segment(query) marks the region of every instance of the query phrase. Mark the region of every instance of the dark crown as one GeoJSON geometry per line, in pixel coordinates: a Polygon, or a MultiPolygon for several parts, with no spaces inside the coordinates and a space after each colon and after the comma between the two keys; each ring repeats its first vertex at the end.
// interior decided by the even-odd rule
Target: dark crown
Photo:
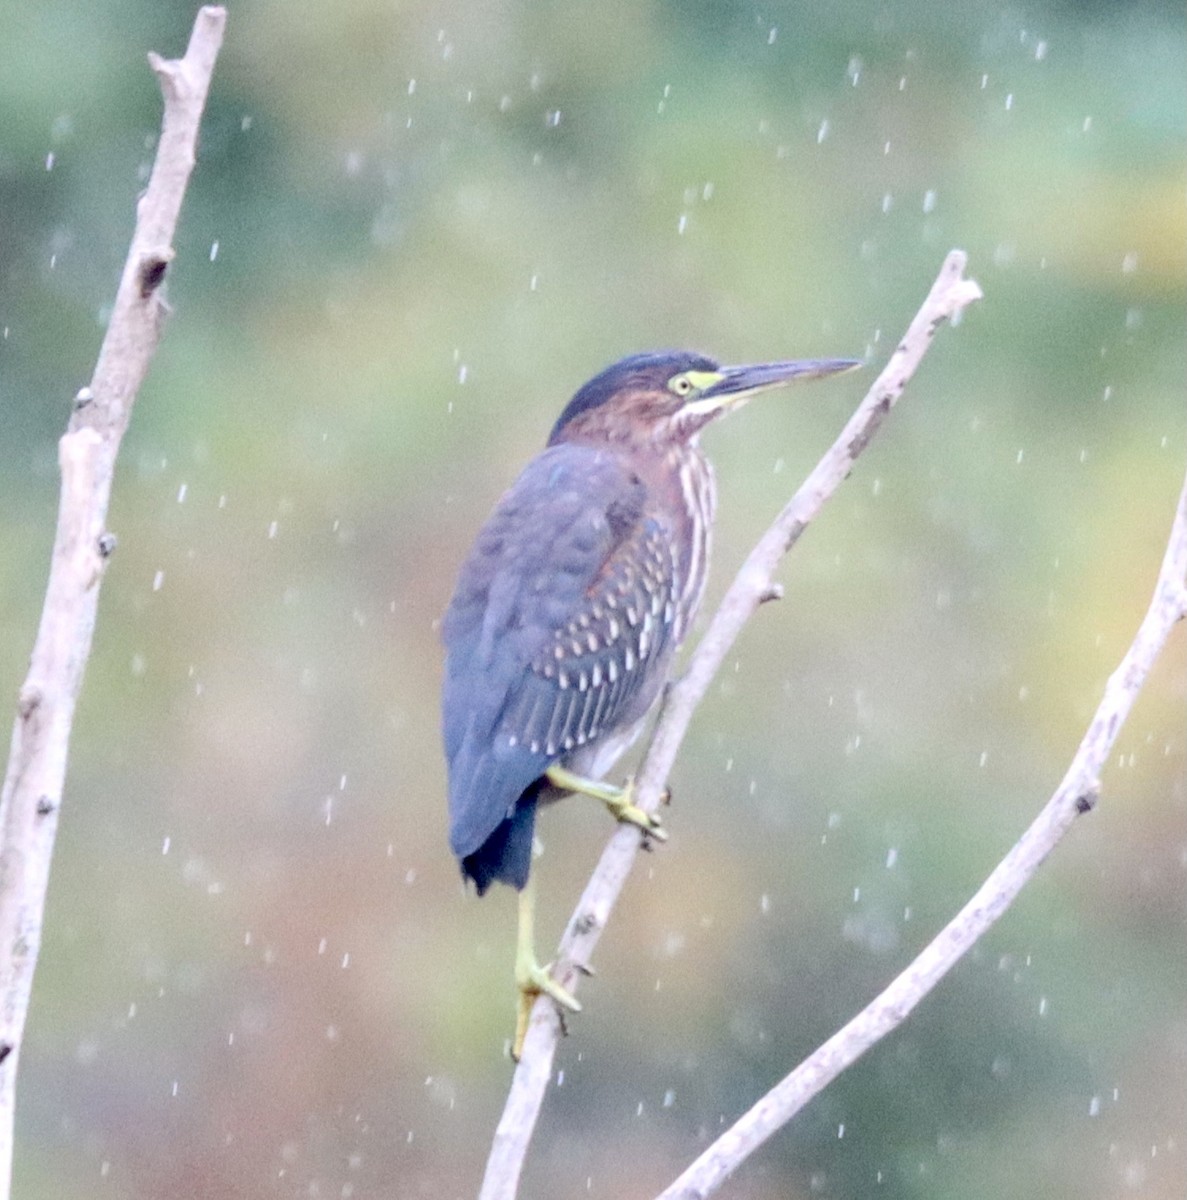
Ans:
{"type": "Polygon", "coordinates": [[[582,386],[567,404],[554,425],[549,438],[549,444],[553,443],[567,424],[575,418],[607,403],[623,393],[663,391],[672,377],[688,370],[716,371],[719,365],[714,359],[695,351],[672,350],[637,354],[624,358],[605,369],[582,386]]]}

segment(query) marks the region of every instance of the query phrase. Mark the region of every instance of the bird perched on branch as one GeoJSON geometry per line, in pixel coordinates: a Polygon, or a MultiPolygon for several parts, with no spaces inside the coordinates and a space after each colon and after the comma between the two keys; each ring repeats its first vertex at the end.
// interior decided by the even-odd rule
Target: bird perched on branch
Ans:
{"type": "Polygon", "coordinates": [[[630,783],[618,788],[604,778],[636,737],[669,676],[674,653],[687,633],[704,591],[716,501],[712,468],[697,444],[706,424],[769,388],[850,370],[857,361],[826,359],[725,367],[700,353],[677,351],[634,355],[607,368],[577,391],[554,425],[545,450],[532,460],[498,503],[466,559],[443,623],[446,662],[442,709],[449,782],[450,843],[465,878],[473,880],[480,895],[497,880],[521,891],[516,977],[520,1000],[514,1054],[518,1058],[534,996],[544,992],[565,1010],[578,1011],[580,1005],[535,959],[532,932],[533,898],[529,883],[536,812],[540,804],[568,793],[584,793],[603,801],[618,820],[636,825],[644,838],[664,838],[659,820],[633,804],[630,783]]]}

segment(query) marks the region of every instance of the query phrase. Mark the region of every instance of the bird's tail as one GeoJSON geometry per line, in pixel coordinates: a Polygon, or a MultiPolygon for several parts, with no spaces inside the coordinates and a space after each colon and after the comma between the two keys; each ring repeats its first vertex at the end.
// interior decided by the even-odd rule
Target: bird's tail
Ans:
{"type": "Polygon", "coordinates": [[[521,890],[526,884],[530,870],[535,819],[540,792],[545,781],[540,779],[530,785],[519,798],[511,815],[503,820],[477,850],[461,859],[462,876],[474,880],[480,897],[494,881],[501,881],[521,890]]]}

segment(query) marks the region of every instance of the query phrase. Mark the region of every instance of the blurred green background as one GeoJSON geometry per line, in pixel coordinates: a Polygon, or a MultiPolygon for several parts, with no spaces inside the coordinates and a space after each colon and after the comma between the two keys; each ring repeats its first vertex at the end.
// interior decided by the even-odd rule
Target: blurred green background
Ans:
{"type": "MultiPolygon", "coordinates": [[[[760,530],[832,439],[921,300],[948,248],[962,246],[987,298],[940,338],[898,411],[780,573],[787,598],[759,614],[696,720],[675,775],[670,842],[636,871],[601,947],[537,1135],[524,1196],[646,1197],[906,964],[995,864],[1056,785],[1148,602],[1184,467],[1187,25],[1181,3],[641,3],[260,0],[233,5],[168,289],[175,312],[125,441],[110,524],[119,536],[78,721],[19,1099],[17,1195],[40,1198],[464,1197],[473,1195],[509,1078],[514,895],[466,896],[445,842],[436,624],[470,538],[575,388],[609,361],[640,348],[693,345],[729,360],[868,353],[869,372],[766,398],[706,436],[722,491],[712,602],[760,530]]],[[[821,1097],[728,1186],[729,1197],[1168,1197],[1187,1194],[1187,640],[1180,629],[1149,682],[1104,778],[1104,797],[998,927],[901,1029],[821,1097]]],[[[144,52],[181,53],[195,9],[159,1],[6,3],[0,7],[0,583],[0,691],[14,697],[36,631],[57,499],[55,451],[73,393],[89,378],[159,127],[159,98],[144,52]]],[[[547,813],[540,876],[542,950],[557,937],[608,833],[605,816],[580,803],[547,813]]]]}

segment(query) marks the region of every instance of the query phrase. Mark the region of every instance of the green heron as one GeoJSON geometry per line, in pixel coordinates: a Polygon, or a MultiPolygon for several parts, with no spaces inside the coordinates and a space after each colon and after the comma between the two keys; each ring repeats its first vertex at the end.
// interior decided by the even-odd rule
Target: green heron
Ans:
{"type": "Polygon", "coordinates": [[[572,1012],[580,1006],[536,961],[532,943],[532,895],[529,882],[537,807],[565,793],[584,793],[604,801],[618,820],[636,824],[645,838],[664,836],[657,819],[632,804],[630,783],[621,789],[601,781],[634,740],[668,678],[674,654],[690,627],[705,588],[715,501],[713,470],[697,444],[706,424],[762,391],[799,379],[820,378],[858,366],[855,360],[813,360],[726,367],[699,353],[679,351],[635,355],[612,365],[579,389],[554,424],[546,449],[530,462],[483,526],[463,567],[443,624],[446,664],[442,705],[444,741],[449,771],[450,845],[480,896],[497,879],[521,891],[516,976],[520,997],[515,1056],[521,1047],[533,998],[543,992],[572,1012]]]}

